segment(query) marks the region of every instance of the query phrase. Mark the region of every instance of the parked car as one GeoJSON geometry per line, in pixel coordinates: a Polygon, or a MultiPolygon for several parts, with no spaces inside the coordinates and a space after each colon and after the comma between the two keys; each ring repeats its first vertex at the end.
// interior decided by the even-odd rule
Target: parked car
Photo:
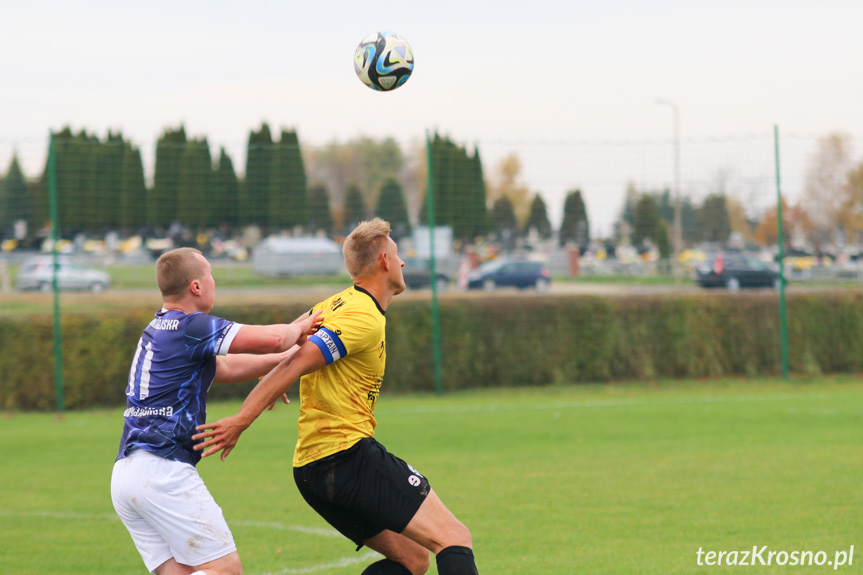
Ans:
{"type": "Polygon", "coordinates": [[[468,275],[468,289],[479,289],[492,290],[499,287],[514,287],[522,289],[532,287],[542,292],[549,288],[551,281],[550,272],[542,262],[520,260],[498,259],[482,264],[468,275]]]}
{"type": "MultiPolygon", "coordinates": [[[[58,260],[58,271],[57,276],[59,290],[89,290],[95,292],[103,291],[110,286],[110,276],[105,272],[100,270],[85,268],[78,265],[69,257],[61,256],[58,260]]],[[[17,274],[16,285],[19,290],[34,290],[51,291],[53,287],[53,256],[38,256],[24,261],[17,274]]]]}
{"type": "Polygon", "coordinates": [[[721,254],[707,260],[696,268],[696,282],[705,288],[724,287],[731,291],[736,291],[742,288],[772,288],[779,289],[781,284],[779,272],[771,268],[763,262],[747,254],[736,253],[734,254],[721,254]]]}
{"type": "MultiPolygon", "coordinates": [[[[431,288],[431,274],[428,262],[417,260],[406,260],[405,265],[402,270],[406,286],[411,289],[431,288]]],[[[436,269],[436,276],[437,280],[436,287],[437,291],[442,291],[446,289],[449,283],[450,279],[448,275],[436,269]]]]}

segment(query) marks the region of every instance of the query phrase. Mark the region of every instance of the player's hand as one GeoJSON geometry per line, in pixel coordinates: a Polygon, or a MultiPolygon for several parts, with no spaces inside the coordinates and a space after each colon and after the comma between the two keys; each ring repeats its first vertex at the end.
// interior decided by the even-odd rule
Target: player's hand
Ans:
{"type": "MultiPolygon", "coordinates": [[[[286,393],[283,393],[281,397],[282,402],[285,404],[290,404],[290,401],[286,393]]],[[[278,402],[279,401],[274,401],[273,403],[268,406],[267,410],[270,411],[275,407],[278,402]]]]}
{"type": "Polygon", "coordinates": [[[224,461],[237,443],[241,434],[248,426],[240,421],[239,417],[235,415],[221,419],[213,423],[205,423],[196,427],[197,433],[191,437],[193,442],[204,440],[200,443],[196,443],[192,448],[197,451],[203,451],[202,455],[203,459],[222,450],[221,460],[224,461]]]}
{"type": "Polygon", "coordinates": [[[306,342],[307,338],[317,332],[324,319],[320,310],[310,315],[306,318],[302,319],[299,323],[305,330],[304,334],[298,340],[297,344],[301,346],[306,342]]]}

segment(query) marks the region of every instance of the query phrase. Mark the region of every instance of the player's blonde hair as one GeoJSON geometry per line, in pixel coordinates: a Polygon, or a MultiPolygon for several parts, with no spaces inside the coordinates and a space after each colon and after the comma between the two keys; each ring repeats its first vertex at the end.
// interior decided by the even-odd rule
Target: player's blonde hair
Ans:
{"type": "Polygon", "coordinates": [[[156,263],[156,278],[158,286],[163,298],[169,299],[183,296],[192,280],[202,279],[206,270],[204,262],[195,255],[203,255],[199,250],[192,248],[177,248],[164,253],[159,258],[156,263]]]}
{"type": "Polygon", "coordinates": [[[346,266],[350,276],[355,280],[365,276],[374,270],[379,255],[386,246],[386,240],[389,236],[391,229],[390,223],[380,218],[375,218],[369,221],[361,222],[346,238],[342,249],[346,266]]]}

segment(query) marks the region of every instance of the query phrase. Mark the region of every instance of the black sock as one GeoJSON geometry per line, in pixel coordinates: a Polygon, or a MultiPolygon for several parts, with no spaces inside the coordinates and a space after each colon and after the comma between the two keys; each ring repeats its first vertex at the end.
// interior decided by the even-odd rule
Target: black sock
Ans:
{"type": "Polygon", "coordinates": [[[436,562],[439,575],[478,575],[478,571],[475,562],[473,553],[470,548],[461,546],[450,546],[440,551],[436,556],[436,562]]]}
{"type": "Polygon", "coordinates": [[[361,575],[412,575],[410,571],[401,564],[388,559],[384,559],[369,566],[363,571],[361,575]]]}

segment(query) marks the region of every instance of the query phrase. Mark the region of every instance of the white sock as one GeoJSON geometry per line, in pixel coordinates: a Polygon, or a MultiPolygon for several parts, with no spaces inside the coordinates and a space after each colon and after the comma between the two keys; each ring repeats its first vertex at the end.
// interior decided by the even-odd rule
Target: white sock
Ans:
{"type": "Polygon", "coordinates": [[[208,575],[203,571],[197,571],[191,574],[192,575],[208,575]]]}

